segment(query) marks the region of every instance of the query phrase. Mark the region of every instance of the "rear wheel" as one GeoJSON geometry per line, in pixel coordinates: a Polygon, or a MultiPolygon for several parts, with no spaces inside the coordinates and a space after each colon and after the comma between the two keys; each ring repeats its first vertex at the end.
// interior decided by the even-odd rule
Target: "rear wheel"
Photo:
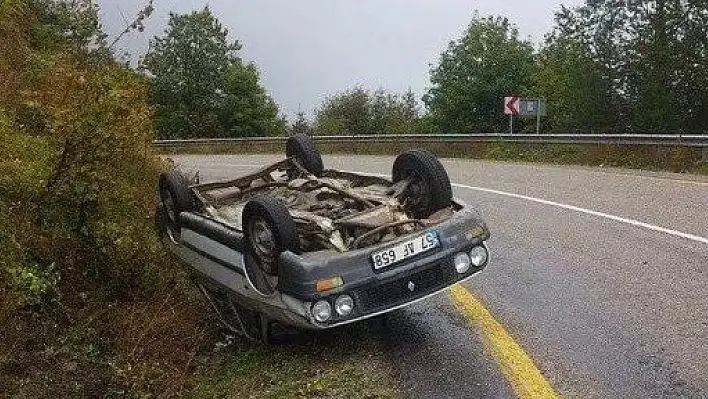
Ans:
{"type": "Polygon", "coordinates": [[[173,170],[161,174],[159,180],[159,187],[160,199],[167,227],[175,235],[179,234],[180,223],[179,222],[179,214],[183,212],[195,211],[196,205],[191,190],[185,178],[181,174],[173,170]]]}
{"type": "Polygon", "coordinates": [[[288,251],[298,252],[298,242],[295,223],[286,206],[281,200],[271,197],[259,197],[251,200],[245,205],[242,217],[242,225],[249,252],[263,271],[270,275],[278,275],[278,258],[282,252],[288,251]]]}
{"type": "Polygon", "coordinates": [[[286,145],[286,155],[290,158],[294,159],[310,173],[316,176],[321,176],[323,169],[323,162],[321,157],[312,138],[303,134],[297,134],[288,138],[286,145]]]}
{"type": "Polygon", "coordinates": [[[394,162],[392,174],[394,184],[408,179],[408,186],[401,196],[408,210],[417,218],[426,219],[439,210],[450,207],[452,203],[452,190],[450,180],[444,167],[433,153],[426,150],[411,150],[399,155],[394,162]]]}

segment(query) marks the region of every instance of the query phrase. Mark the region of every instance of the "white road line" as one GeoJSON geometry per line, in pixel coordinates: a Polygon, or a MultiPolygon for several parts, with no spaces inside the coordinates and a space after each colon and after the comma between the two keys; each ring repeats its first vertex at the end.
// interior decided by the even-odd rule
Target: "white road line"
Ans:
{"type": "Polygon", "coordinates": [[[678,179],[666,177],[650,176],[646,176],[637,174],[617,172],[601,171],[586,171],[592,173],[597,173],[608,174],[614,176],[628,177],[649,180],[669,182],[680,184],[693,185],[704,186],[708,186],[708,182],[700,181],[696,180],[678,179]]]}
{"type": "MultiPolygon", "coordinates": [[[[571,205],[564,204],[547,200],[513,193],[485,188],[466,185],[457,183],[452,183],[454,187],[477,191],[519,199],[534,202],[545,205],[552,206],[576,212],[603,218],[638,227],[686,239],[708,245],[708,238],[703,237],[666,228],[627,218],[617,216],[571,205]]],[[[347,171],[353,173],[362,173],[382,177],[389,177],[388,175],[363,172],[347,171]]],[[[228,166],[241,167],[260,167],[263,165],[250,165],[246,164],[240,165],[231,164],[228,166]]]]}
{"type": "Polygon", "coordinates": [[[642,228],[683,238],[708,245],[708,238],[703,237],[653,225],[639,221],[583,208],[528,196],[501,191],[453,183],[453,186],[466,189],[484,192],[504,196],[520,199],[560,208],[572,211],[604,218],[642,228]]]}
{"type": "MultiPolygon", "coordinates": [[[[704,186],[708,186],[708,181],[686,179],[658,176],[653,176],[641,174],[642,170],[604,170],[597,168],[584,167],[576,165],[564,165],[570,168],[562,168],[562,165],[558,165],[538,164],[521,162],[519,163],[513,163],[510,165],[526,166],[538,169],[556,170],[571,170],[575,172],[579,172],[590,175],[597,174],[612,175],[610,176],[633,178],[649,180],[663,181],[681,184],[704,186]]],[[[453,160],[445,159],[442,163],[459,163],[459,162],[472,164],[479,163],[474,160],[453,160]]],[[[501,164],[504,162],[496,161],[492,161],[476,160],[482,163],[501,164]]]]}

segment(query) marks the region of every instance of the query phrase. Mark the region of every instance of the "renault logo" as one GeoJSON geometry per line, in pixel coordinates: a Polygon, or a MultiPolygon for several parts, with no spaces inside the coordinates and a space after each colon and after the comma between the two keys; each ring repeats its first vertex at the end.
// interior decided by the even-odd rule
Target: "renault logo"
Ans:
{"type": "Polygon", "coordinates": [[[407,286],[409,290],[409,291],[413,292],[415,289],[415,284],[411,281],[409,281],[408,286],[407,286]]]}

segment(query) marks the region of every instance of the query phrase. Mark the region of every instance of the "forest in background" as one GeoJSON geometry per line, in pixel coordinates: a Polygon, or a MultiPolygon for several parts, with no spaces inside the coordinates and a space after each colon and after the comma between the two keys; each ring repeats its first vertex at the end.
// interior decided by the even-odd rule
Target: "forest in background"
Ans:
{"type": "MultiPolygon", "coordinates": [[[[360,89],[348,90],[328,98],[316,112],[311,128],[318,133],[360,134],[364,129],[373,134],[397,134],[403,125],[411,133],[463,134],[468,133],[496,133],[508,130],[508,118],[502,113],[503,97],[511,95],[548,99],[548,117],[543,120],[543,131],[549,133],[707,133],[708,126],[708,3],[694,0],[668,0],[634,1],[603,0],[587,2],[584,6],[573,9],[562,7],[556,15],[554,28],[539,49],[522,39],[514,23],[507,18],[475,15],[460,38],[450,43],[431,70],[430,88],[422,98],[424,109],[404,95],[393,111],[406,107],[405,121],[383,131],[377,128],[376,96],[365,96],[360,89]]],[[[523,122],[520,128],[533,131],[535,120],[523,122]]]]}
{"type": "MultiPolygon", "coordinates": [[[[503,113],[503,98],[512,95],[547,99],[548,115],[543,122],[543,132],[555,133],[705,133],[708,125],[708,4],[694,0],[668,0],[634,1],[603,0],[590,2],[573,9],[562,7],[556,14],[554,27],[539,47],[521,38],[515,23],[507,17],[472,15],[469,24],[458,39],[451,42],[431,68],[429,89],[419,100],[413,92],[393,93],[383,89],[367,90],[357,85],[329,95],[315,111],[311,121],[301,111],[290,124],[279,112],[278,107],[261,83],[257,66],[242,60],[240,42],[229,39],[228,31],[207,8],[184,15],[171,14],[167,29],[162,36],[153,38],[137,70],[148,84],[155,115],[154,124],[158,138],[237,137],[280,135],[295,131],[324,135],[499,133],[507,130],[508,120],[503,113]]],[[[535,120],[520,120],[517,125],[523,131],[534,131],[535,120]]]]}

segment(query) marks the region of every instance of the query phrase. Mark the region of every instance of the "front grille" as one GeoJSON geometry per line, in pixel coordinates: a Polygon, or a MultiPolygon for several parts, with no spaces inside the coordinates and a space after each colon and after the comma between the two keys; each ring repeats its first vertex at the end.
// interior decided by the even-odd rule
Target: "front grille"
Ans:
{"type": "Polygon", "coordinates": [[[368,312],[391,306],[395,306],[409,300],[423,296],[433,292],[443,287],[446,282],[445,276],[440,264],[436,266],[423,270],[411,275],[388,282],[383,283],[377,286],[365,289],[360,293],[362,306],[365,312],[368,312]],[[411,282],[414,286],[413,292],[409,288],[411,282]]]}

